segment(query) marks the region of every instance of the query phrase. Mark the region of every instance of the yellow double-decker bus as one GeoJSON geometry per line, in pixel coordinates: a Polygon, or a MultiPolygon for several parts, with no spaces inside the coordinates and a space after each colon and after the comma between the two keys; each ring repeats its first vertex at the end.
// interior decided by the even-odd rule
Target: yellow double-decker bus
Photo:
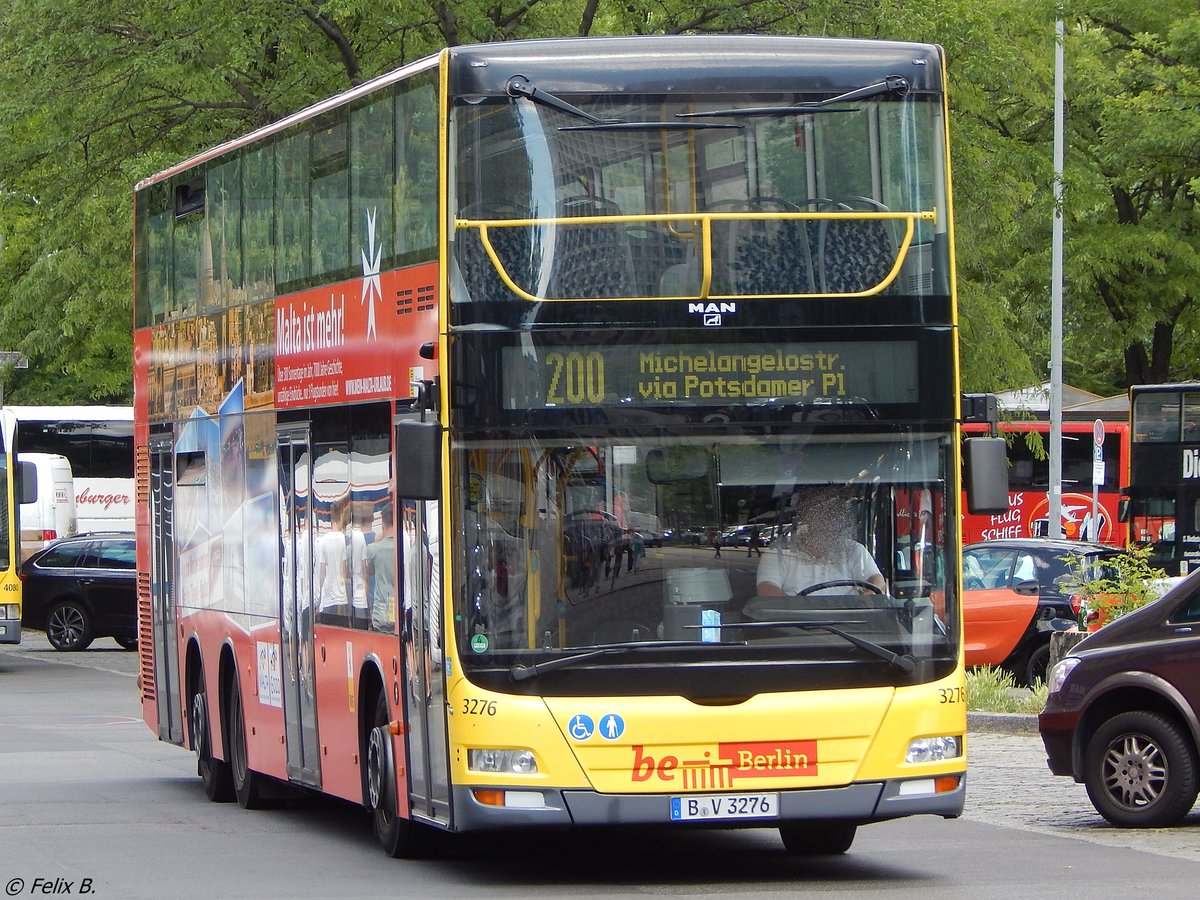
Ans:
{"type": "Polygon", "coordinates": [[[19,489],[16,449],[16,419],[10,410],[0,407],[0,644],[20,644],[22,631],[22,592],[18,569],[20,561],[19,489]]]}
{"type": "Polygon", "coordinates": [[[364,805],[388,854],[416,854],[431,831],[621,825],[774,827],[794,853],[843,853],[860,825],[914,814],[956,817],[963,809],[966,717],[959,580],[960,416],[944,61],[938,46],[836,39],[678,36],[517,42],[450,48],[149,178],[136,189],[135,410],[144,718],[162,738],[192,748],[208,796],[254,806],[281,785],[302,785],[364,805]]]}

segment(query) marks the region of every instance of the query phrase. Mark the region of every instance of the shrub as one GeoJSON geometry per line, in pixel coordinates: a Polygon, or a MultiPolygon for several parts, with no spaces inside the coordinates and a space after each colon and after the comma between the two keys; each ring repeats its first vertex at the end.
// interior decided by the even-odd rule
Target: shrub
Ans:
{"type": "Polygon", "coordinates": [[[1069,556],[1068,562],[1073,574],[1071,589],[1080,602],[1080,617],[1082,626],[1093,624],[1103,625],[1144,606],[1161,595],[1157,583],[1166,578],[1166,571],[1149,565],[1149,548],[1133,548],[1098,563],[1077,555],[1069,556]]]}
{"type": "Polygon", "coordinates": [[[966,689],[968,710],[977,711],[1036,714],[1044,707],[1047,696],[1046,685],[1040,681],[1036,682],[1031,690],[1016,688],[1012,673],[998,667],[980,667],[967,670],[966,689]]]}

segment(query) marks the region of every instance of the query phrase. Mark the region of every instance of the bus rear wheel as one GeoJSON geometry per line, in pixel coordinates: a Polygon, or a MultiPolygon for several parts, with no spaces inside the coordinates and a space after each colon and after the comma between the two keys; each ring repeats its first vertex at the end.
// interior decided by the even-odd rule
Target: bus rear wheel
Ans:
{"type": "Polygon", "coordinates": [[[235,675],[229,680],[227,693],[228,739],[232,785],[238,804],[245,809],[259,809],[264,807],[261,785],[262,776],[249,768],[244,713],[238,680],[235,675]]]}
{"type": "Polygon", "coordinates": [[[372,815],[374,833],[385,853],[391,858],[411,858],[425,855],[428,850],[428,835],[426,827],[398,815],[396,807],[396,773],[387,697],[381,692],[377,699],[371,728],[366,739],[366,800],[372,815]]]}
{"type": "Polygon", "coordinates": [[[779,831],[785,847],[790,854],[811,856],[820,855],[836,855],[845,853],[853,843],[857,829],[857,825],[834,822],[823,823],[797,824],[780,826],[779,831]]]}
{"type": "Polygon", "coordinates": [[[193,746],[197,756],[197,773],[202,781],[206,795],[212,802],[228,802],[234,799],[234,795],[231,768],[228,762],[215,759],[212,754],[212,739],[206,693],[201,688],[193,694],[191,706],[191,730],[193,746]]]}

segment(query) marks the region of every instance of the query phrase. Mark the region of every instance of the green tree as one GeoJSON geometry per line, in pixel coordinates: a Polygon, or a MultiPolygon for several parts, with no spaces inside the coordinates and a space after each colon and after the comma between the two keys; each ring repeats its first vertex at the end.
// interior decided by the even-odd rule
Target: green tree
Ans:
{"type": "MultiPolygon", "coordinates": [[[[1036,381],[1048,355],[1051,95],[1054,5],[1047,0],[998,0],[981,9],[965,0],[783,3],[772,0],[605,2],[344,0],[182,0],[168,5],[120,0],[14,0],[0,12],[0,126],[9,140],[0,149],[0,322],[7,349],[25,352],[32,367],[11,377],[9,396],[30,402],[129,398],[131,387],[129,242],[133,184],[170,164],[447,45],[540,36],[624,33],[771,32],[846,35],[937,41],[949,51],[964,385],[971,390],[1009,388],[1036,381]]],[[[1195,375],[1195,255],[1196,119],[1187,114],[1195,99],[1200,13],[1177,0],[1151,10],[1121,0],[1084,0],[1068,11],[1068,94],[1071,104],[1067,182],[1068,379],[1094,389],[1112,389],[1126,381],[1195,375]]]]}
{"type": "MultiPolygon", "coordinates": [[[[1084,0],[1068,8],[1070,30],[1067,41],[1071,162],[1065,204],[1070,295],[1075,310],[1065,352],[1073,369],[1093,376],[1093,389],[1200,377],[1197,331],[1200,320],[1200,216],[1195,199],[1200,180],[1200,11],[1195,4],[1176,0],[1155,4],[1136,4],[1123,0],[1084,0]]],[[[1082,376],[1076,383],[1089,386],[1082,376]]]]}

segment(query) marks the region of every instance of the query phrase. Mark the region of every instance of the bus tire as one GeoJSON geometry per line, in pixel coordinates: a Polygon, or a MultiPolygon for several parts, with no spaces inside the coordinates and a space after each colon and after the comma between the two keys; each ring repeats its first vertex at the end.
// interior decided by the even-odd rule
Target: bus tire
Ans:
{"type": "Polygon", "coordinates": [[[210,801],[223,803],[231,801],[235,798],[230,763],[215,759],[212,754],[212,737],[208,705],[205,691],[201,688],[192,694],[191,711],[191,731],[193,748],[197,756],[197,773],[202,781],[205,793],[210,801]]]}
{"type": "Polygon", "coordinates": [[[396,808],[396,773],[387,697],[381,690],[377,699],[371,728],[366,739],[366,804],[371,811],[374,833],[386,855],[392,858],[415,858],[425,855],[428,849],[428,837],[425,827],[399,815],[396,808]]]}
{"type": "Polygon", "coordinates": [[[825,855],[839,855],[848,851],[855,838],[857,825],[835,822],[813,823],[785,825],[779,827],[780,836],[787,851],[792,854],[808,856],[825,855]]]}
{"type": "Polygon", "coordinates": [[[228,727],[226,731],[231,773],[232,785],[237,802],[244,809],[260,809],[265,806],[261,788],[262,776],[249,768],[244,713],[238,678],[235,675],[229,679],[227,691],[227,715],[228,727]]]}

